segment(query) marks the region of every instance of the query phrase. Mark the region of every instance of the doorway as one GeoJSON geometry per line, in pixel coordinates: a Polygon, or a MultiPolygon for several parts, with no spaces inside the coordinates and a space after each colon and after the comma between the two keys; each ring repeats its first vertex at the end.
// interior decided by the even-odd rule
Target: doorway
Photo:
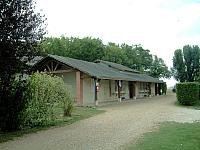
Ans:
{"type": "Polygon", "coordinates": [[[129,98],[132,99],[135,97],[135,85],[133,81],[129,81],[129,98]]]}

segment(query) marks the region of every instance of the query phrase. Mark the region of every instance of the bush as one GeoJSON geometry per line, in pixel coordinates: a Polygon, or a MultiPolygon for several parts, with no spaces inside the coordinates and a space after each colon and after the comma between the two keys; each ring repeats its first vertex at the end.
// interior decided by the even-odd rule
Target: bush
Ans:
{"type": "Polygon", "coordinates": [[[0,117],[0,131],[4,131],[5,132],[18,130],[20,127],[21,123],[19,115],[24,109],[25,107],[24,91],[28,90],[27,89],[27,85],[25,81],[18,78],[12,80],[10,85],[6,87],[8,88],[6,91],[2,89],[2,87],[0,87],[1,88],[0,92],[0,98],[1,96],[0,105],[1,114],[0,117]],[[2,96],[3,94],[6,95],[6,98],[2,96]],[[1,92],[5,92],[6,93],[1,93],[1,92]]]}
{"type": "Polygon", "coordinates": [[[199,84],[195,82],[186,82],[184,83],[179,83],[176,85],[176,89],[177,99],[178,100],[180,104],[185,105],[193,105],[197,103],[199,99],[199,84]]]}
{"type": "MultiPolygon", "coordinates": [[[[56,117],[54,111],[55,106],[60,105],[65,106],[65,103],[71,103],[71,99],[69,95],[62,79],[62,78],[55,76],[50,75],[43,73],[34,73],[34,74],[29,77],[31,78],[28,78],[28,89],[26,92],[26,106],[25,110],[21,113],[21,117],[22,127],[27,127],[46,126],[51,124],[55,121],[56,117]]],[[[68,109],[69,104],[65,107],[68,109]]],[[[69,114],[71,113],[70,111],[69,114]]]]}

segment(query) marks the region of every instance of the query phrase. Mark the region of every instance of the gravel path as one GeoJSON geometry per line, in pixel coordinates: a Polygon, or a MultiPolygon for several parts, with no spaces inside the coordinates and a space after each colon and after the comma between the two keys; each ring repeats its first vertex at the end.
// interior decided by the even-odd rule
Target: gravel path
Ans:
{"type": "Polygon", "coordinates": [[[90,118],[74,123],[70,125],[58,128],[51,129],[32,134],[26,135],[13,141],[8,142],[0,144],[0,149],[3,150],[96,150],[105,149],[103,150],[114,149],[122,149],[121,145],[124,145],[129,142],[135,140],[139,137],[144,133],[152,130],[161,122],[165,121],[188,122],[192,122],[195,120],[200,120],[200,111],[192,109],[176,106],[174,105],[175,99],[175,94],[170,94],[166,96],[160,96],[154,97],[150,99],[139,99],[135,101],[129,101],[102,107],[106,112],[90,118]]]}

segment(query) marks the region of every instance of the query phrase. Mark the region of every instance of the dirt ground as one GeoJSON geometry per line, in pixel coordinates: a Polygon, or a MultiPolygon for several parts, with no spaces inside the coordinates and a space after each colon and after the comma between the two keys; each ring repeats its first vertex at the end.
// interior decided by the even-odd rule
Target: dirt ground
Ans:
{"type": "Polygon", "coordinates": [[[99,108],[106,110],[106,112],[90,118],[63,127],[51,129],[32,134],[26,135],[15,140],[0,144],[0,149],[3,150],[100,150],[123,149],[124,145],[132,141],[137,140],[140,136],[146,132],[152,131],[160,123],[164,121],[188,122],[192,122],[196,120],[200,120],[200,111],[189,108],[181,107],[175,105],[175,100],[176,98],[174,94],[171,93],[166,96],[158,96],[150,98],[134,100],[130,101],[123,102],[119,104],[113,104],[105,106],[99,108]]]}

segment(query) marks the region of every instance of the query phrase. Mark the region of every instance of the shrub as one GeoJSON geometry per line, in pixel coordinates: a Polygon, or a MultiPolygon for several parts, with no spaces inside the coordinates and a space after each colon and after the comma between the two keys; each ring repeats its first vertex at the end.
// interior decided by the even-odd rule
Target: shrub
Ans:
{"type": "MultiPolygon", "coordinates": [[[[11,84],[7,87],[8,89],[6,93],[7,95],[7,99],[1,99],[0,105],[1,113],[2,113],[0,119],[0,132],[1,130],[5,132],[10,131],[14,131],[19,129],[21,123],[19,115],[25,107],[24,91],[28,90],[27,89],[27,85],[25,81],[18,78],[14,79],[13,79],[11,84]]],[[[0,94],[1,96],[1,92],[0,94]]]]}
{"type": "Polygon", "coordinates": [[[199,84],[195,82],[186,82],[184,83],[179,83],[176,85],[176,89],[177,99],[178,100],[180,104],[185,105],[193,105],[197,103],[199,99],[199,84]]]}
{"type": "Polygon", "coordinates": [[[29,127],[44,126],[52,124],[55,121],[56,117],[54,111],[55,105],[65,105],[63,104],[67,102],[70,103],[71,99],[67,91],[63,81],[62,78],[55,76],[50,75],[43,73],[33,73],[28,80],[28,89],[26,92],[26,99],[27,101],[25,110],[21,113],[22,127],[29,127]]]}

